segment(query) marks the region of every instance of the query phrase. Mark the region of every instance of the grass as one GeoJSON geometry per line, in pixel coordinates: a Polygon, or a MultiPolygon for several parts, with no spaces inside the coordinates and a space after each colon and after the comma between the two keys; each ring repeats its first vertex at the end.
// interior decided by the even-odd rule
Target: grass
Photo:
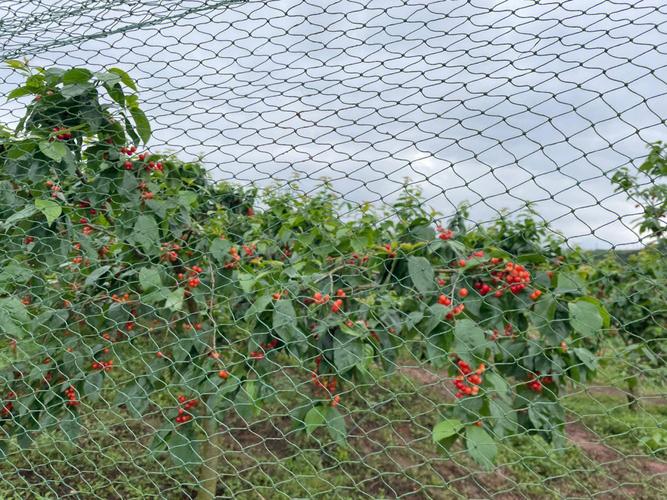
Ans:
{"type": "MultiPolygon", "coordinates": [[[[447,385],[425,370],[416,367],[378,378],[379,383],[363,393],[346,397],[350,408],[366,408],[352,413],[348,448],[333,445],[323,430],[316,431],[313,439],[295,430],[287,413],[275,404],[276,417],[262,416],[250,426],[237,417],[225,421],[219,495],[228,498],[487,498],[550,498],[599,496],[603,498],[667,498],[667,469],[665,449],[653,450],[639,442],[659,429],[667,429],[667,405],[656,399],[641,399],[637,412],[629,409],[622,391],[573,390],[565,399],[570,439],[557,450],[536,436],[515,436],[500,445],[497,469],[487,473],[471,461],[464,449],[456,445],[447,456],[431,442],[431,429],[443,409],[450,404],[447,385]]],[[[47,498],[78,498],[127,499],[153,497],[187,498],[195,494],[196,468],[174,468],[164,455],[152,455],[147,449],[153,427],[161,425],[154,414],[139,421],[118,410],[102,409],[84,412],[85,434],[75,443],[67,443],[60,433],[42,433],[31,447],[21,450],[13,442],[0,466],[0,499],[47,498]]],[[[602,370],[597,385],[606,387],[615,381],[613,370],[602,370]]],[[[289,378],[276,384],[291,389],[289,378]]]]}

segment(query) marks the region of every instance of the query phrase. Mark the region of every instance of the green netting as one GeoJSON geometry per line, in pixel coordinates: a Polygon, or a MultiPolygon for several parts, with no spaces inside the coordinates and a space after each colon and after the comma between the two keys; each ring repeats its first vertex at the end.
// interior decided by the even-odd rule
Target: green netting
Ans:
{"type": "Polygon", "coordinates": [[[516,0],[196,1],[22,2],[0,5],[0,93],[0,352],[0,498],[533,498],[542,497],[661,498],[667,495],[667,423],[665,351],[667,343],[666,195],[667,11],[661,1],[516,0]]]}

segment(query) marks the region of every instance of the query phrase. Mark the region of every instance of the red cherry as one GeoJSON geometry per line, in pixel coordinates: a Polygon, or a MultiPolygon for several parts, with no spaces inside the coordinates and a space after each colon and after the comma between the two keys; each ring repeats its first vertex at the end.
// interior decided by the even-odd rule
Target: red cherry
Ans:
{"type": "Polygon", "coordinates": [[[438,303],[442,305],[447,306],[451,305],[451,299],[447,296],[443,294],[441,294],[438,299],[438,303]]]}

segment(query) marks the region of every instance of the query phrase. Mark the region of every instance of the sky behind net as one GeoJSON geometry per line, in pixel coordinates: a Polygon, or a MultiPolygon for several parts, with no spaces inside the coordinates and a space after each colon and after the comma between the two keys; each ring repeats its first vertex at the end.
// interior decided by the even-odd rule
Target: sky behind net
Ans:
{"type": "MultiPolygon", "coordinates": [[[[479,223],[496,219],[501,210],[519,211],[529,203],[574,245],[626,248],[636,246],[640,239],[630,226],[640,211],[621,195],[614,195],[609,179],[616,168],[636,164],[647,154],[647,143],[667,138],[664,119],[667,108],[667,7],[662,0],[597,1],[579,0],[444,1],[438,0],[299,1],[293,0],[233,2],[200,0],[183,2],[170,1],[0,2],[0,47],[3,59],[27,56],[34,64],[89,67],[120,66],[137,79],[146,111],[155,123],[151,149],[170,148],[182,157],[201,157],[215,178],[263,185],[294,180],[305,190],[316,189],[326,177],[343,198],[353,201],[392,202],[406,178],[422,188],[432,207],[448,215],[464,200],[471,204],[471,218],[479,223]]],[[[16,122],[20,102],[1,102],[0,122],[16,122]]],[[[20,80],[5,67],[0,70],[0,92],[7,94],[20,80]]]]}

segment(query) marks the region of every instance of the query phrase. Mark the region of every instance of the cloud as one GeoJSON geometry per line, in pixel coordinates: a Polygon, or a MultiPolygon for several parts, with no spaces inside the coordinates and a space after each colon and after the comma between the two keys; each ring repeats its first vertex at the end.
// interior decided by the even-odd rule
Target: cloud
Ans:
{"type": "MultiPolygon", "coordinates": [[[[152,148],[167,147],[189,158],[201,154],[215,178],[265,184],[297,178],[307,190],[314,188],[327,176],[341,196],[354,201],[390,202],[406,177],[422,187],[432,206],[446,212],[467,200],[477,221],[490,220],[504,208],[517,212],[530,203],[551,223],[575,242],[589,247],[632,246],[639,241],[629,222],[636,208],[614,192],[608,180],[613,169],[634,164],[647,153],[646,144],[666,137],[661,109],[667,109],[667,14],[660,0],[640,0],[630,3],[583,0],[409,0],[281,0],[238,3],[193,0],[188,2],[135,2],[132,6],[103,1],[62,7],[55,2],[39,8],[20,3],[5,19],[0,41],[4,56],[32,55],[37,64],[120,66],[138,79],[145,108],[156,124],[152,148]]],[[[6,93],[18,83],[14,74],[0,69],[0,92],[6,93]]],[[[18,119],[15,102],[0,106],[0,118],[9,123],[18,119]]]]}

